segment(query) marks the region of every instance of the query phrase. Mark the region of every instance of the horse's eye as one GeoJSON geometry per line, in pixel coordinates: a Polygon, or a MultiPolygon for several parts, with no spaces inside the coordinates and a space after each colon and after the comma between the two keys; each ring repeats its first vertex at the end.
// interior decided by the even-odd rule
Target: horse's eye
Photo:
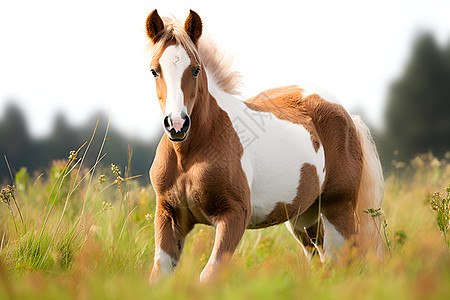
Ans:
{"type": "Polygon", "coordinates": [[[194,70],[193,75],[195,78],[198,77],[200,71],[200,67],[198,67],[194,70]]]}
{"type": "Polygon", "coordinates": [[[152,76],[153,75],[156,79],[158,77],[158,73],[153,69],[151,69],[152,76]]]}

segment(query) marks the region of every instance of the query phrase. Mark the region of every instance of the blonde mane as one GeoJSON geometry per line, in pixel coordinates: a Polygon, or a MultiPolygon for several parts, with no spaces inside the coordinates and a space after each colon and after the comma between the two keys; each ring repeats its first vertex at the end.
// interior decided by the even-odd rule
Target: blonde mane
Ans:
{"type": "Polygon", "coordinates": [[[208,37],[204,35],[201,36],[198,42],[198,50],[186,32],[183,24],[180,20],[169,18],[163,18],[164,26],[164,31],[157,43],[150,45],[150,52],[153,57],[159,54],[167,41],[174,39],[177,44],[182,46],[193,55],[195,60],[200,63],[201,62],[208,71],[208,75],[214,77],[212,78],[217,84],[217,85],[227,93],[236,95],[240,94],[240,89],[242,85],[240,72],[232,70],[232,58],[219,50],[214,42],[208,37]]]}

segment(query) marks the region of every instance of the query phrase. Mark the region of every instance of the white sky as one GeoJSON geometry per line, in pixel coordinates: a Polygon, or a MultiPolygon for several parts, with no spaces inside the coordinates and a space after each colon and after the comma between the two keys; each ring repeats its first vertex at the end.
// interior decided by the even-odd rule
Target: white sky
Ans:
{"type": "Polygon", "coordinates": [[[234,56],[236,69],[244,76],[243,96],[252,96],[268,88],[294,84],[304,84],[320,86],[335,94],[343,105],[352,112],[362,112],[370,123],[381,128],[388,86],[401,72],[410,53],[412,43],[418,32],[431,31],[442,45],[448,42],[450,35],[450,1],[417,0],[401,1],[270,1],[162,1],[63,1],[1,1],[0,6],[0,119],[8,101],[15,100],[24,110],[33,136],[44,136],[51,131],[54,113],[63,111],[71,124],[80,125],[98,111],[111,112],[111,125],[132,136],[148,139],[155,136],[162,125],[162,115],[156,99],[153,79],[149,71],[149,57],[146,48],[148,42],[145,31],[145,18],[155,7],[163,17],[172,14],[183,21],[192,7],[203,19],[204,29],[218,44],[234,56]]]}

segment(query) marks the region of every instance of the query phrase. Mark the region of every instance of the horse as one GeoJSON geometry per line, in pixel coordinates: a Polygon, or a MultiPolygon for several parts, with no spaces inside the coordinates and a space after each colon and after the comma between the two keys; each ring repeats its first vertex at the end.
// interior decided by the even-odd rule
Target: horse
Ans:
{"type": "Polygon", "coordinates": [[[208,261],[200,275],[200,281],[204,282],[215,278],[222,267],[230,260],[246,229],[256,229],[284,223],[309,257],[318,248],[321,259],[333,259],[338,251],[347,243],[361,247],[365,245],[378,253],[383,253],[382,241],[376,224],[363,210],[381,208],[384,181],[376,148],[368,128],[358,116],[352,116],[324,90],[319,88],[292,86],[271,89],[244,101],[239,98],[240,74],[232,70],[230,62],[211,40],[202,34],[203,26],[200,16],[191,9],[184,23],[175,19],[160,17],[156,9],[147,16],[146,25],[151,59],[150,70],[155,79],[157,96],[163,115],[164,134],[159,143],[150,171],[150,179],[156,194],[154,265],[150,277],[151,282],[174,271],[180,258],[186,237],[196,223],[215,226],[214,246],[208,261]]]}

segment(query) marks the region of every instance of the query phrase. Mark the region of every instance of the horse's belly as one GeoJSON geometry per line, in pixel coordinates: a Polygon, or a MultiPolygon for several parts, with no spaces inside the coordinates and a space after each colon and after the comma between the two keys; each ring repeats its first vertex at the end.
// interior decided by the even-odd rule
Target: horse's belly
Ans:
{"type": "Polygon", "coordinates": [[[301,212],[306,210],[320,193],[325,177],[325,159],[322,145],[317,151],[314,147],[309,133],[303,126],[276,119],[271,121],[279,123],[267,127],[266,131],[245,148],[242,161],[244,171],[248,178],[251,191],[251,199],[252,213],[249,228],[257,228],[269,226],[286,221],[289,217],[293,217],[292,212],[301,212]]]}

